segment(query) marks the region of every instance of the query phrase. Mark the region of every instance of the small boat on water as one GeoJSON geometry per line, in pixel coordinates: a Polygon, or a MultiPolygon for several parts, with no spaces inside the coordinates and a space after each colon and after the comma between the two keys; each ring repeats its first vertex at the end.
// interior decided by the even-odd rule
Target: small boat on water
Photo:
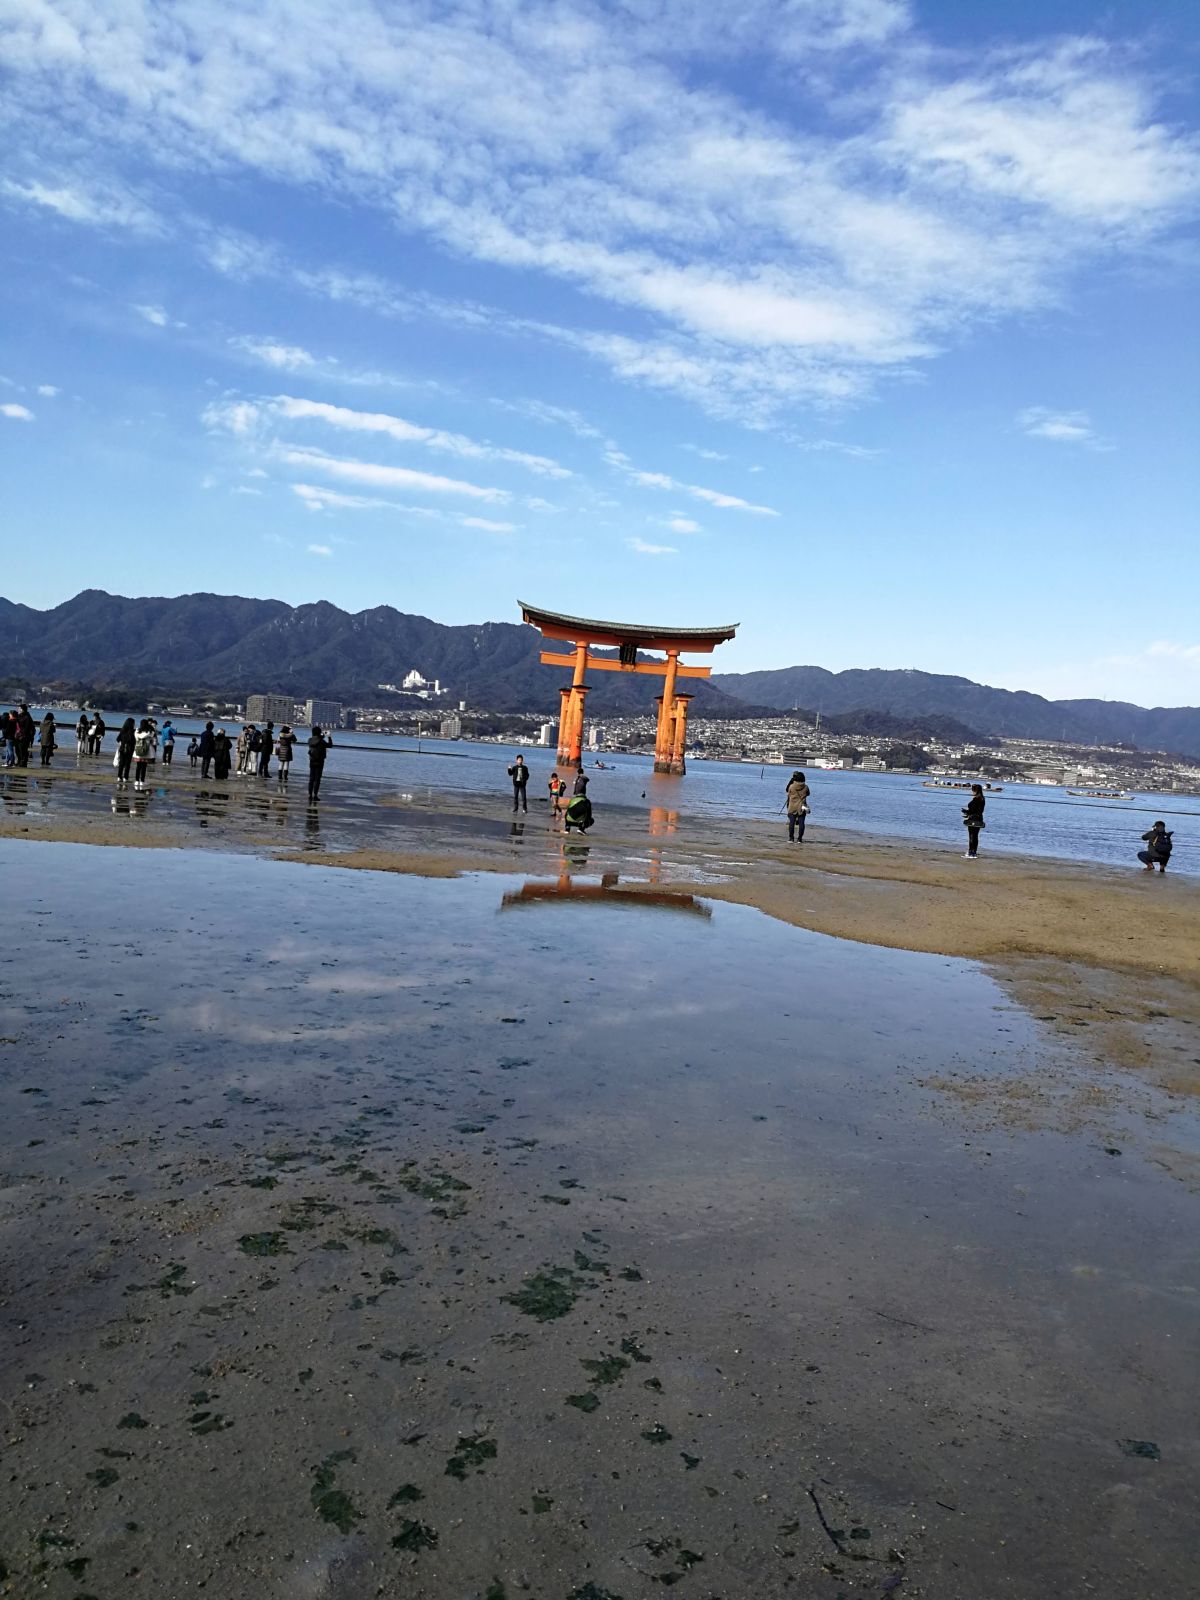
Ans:
{"type": "Polygon", "coordinates": [[[1076,790],[1068,789],[1067,794],[1072,797],[1079,798],[1091,798],[1113,800],[1129,800],[1135,798],[1132,792],[1121,790],[1076,790]]]}
{"type": "Polygon", "coordinates": [[[980,781],[982,788],[988,792],[1003,792],[1003,785],[977,780],[951,780],[937,778],[923,781],[923,787],[938,789],[963,790],[971,790],[974,786],[975,781],[980,781]]]}

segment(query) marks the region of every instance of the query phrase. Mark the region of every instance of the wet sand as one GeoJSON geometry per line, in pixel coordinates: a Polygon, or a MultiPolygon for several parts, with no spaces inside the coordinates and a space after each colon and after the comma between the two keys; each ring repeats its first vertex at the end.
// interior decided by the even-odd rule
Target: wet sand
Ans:
{"type": "Polygon", "coordinates": [[[790,924],[857,942],[984,961],[1023,1003],[1090,1048],[1096,1060],[1135,1068],[1183,1095],[1200,1087],[1200,879],[1106,868],[986,854],[970,864],[956,846],[871,839],[810,824],[805,844],[788,846],[785,823],[686,818],[672,812],[601,808],[597,827],[585,837],[563,834],[537,800],[528,816],[510,817],[505,796],[397,792],[393,784],[330,777],[318,811],[306,807],[299,773],[289,794],[251,779],[208,784],[178,766],[150,797],[115,796],[110,776],[87,764],[39,782],[5,789],[0,836],[170,848],[196,842],[346,868],[448,877],[467,871],[530,871],[559,878],[582,872],[616,875],[621,892],[645,895],[665,886],[755,908],[790,924]]]}
{"type": "MultiPolygon", "coordinates": [[[[968,961],[829,938],[668,883],[675,858],[643,839],[639,894],[627,896],[599,842],[537,845],[534,873],[443,881],[258,859],[253,829],[221,848],[136,853],[0,840],[12,938],[0,953],[5,1052],[0,1101],[8,1136],[0,1181],[2,1365],[8,1488],[0,1506],[0,1593],[122,1600],[128,1595],[437,1600],[648,1600],[670,1588],[698,1600],[886,1594],[980,1600],[1184,1595],[1194,1586],[1200,1450],[1195,1429],[1200,1196],[1158,1159],[1164,1142],[1179,1166],[1200,1150],[1195,1103],[1094,1059],[968,961]],[[1062,1091],[1089,1103],[1079,1119],[982,1118],[971,1087],[988,1083],[993,1104],[1062,1091]]],[[[351,847],[354,826],[322,815],[320,846],[351,847]]],[[[445,855],[440,822],[412,858],[445,855]]]]}

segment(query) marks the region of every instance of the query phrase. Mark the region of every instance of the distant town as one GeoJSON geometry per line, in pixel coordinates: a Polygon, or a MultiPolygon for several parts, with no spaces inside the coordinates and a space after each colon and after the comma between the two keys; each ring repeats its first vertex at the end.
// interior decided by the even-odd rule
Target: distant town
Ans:
{"type": "MultiPolygon", "coordinates": [[[[1200,766],[1177,756],[1120,745],[1095,746],[1020,738],[984,738],[955,741],[846,730],[844,715],[835,732],[795,712],[719,720],[696,716],[689,730],[687,762],[724,761],[831,770],[915,773],[951,781],[978,778],[997,785],[1007,781],[1063,786],[1106,793],[1175,792],[1200,795],[1200,766]]],[[[284,694],[249,694],[244,701],[215,699],[146,706],[158,718],[202,719],[349,730],[386,737],[406,736],[433,741],[467,740],[556,750],[558,724],[541,713],[497,712],[454,701],[449,690],[414,667],[397,683],[378,683],[379,703],[352,707],[315,696],[301,701],[284,694]]],[[[602,752],[651,754],[655,739],[655,718],[649,714],[611,716],[588,727],[587,752],[599,760],[602,752]]],[[[56,698],[62,688],[47,686],[40,698],[36,690],[10,688],[1,696],[7,705],[26,701],[66,712],[80,710],[80,700],[56,698]]],[[[127,696],[96,698],[105,709],[138,709],[127,696]]]]}

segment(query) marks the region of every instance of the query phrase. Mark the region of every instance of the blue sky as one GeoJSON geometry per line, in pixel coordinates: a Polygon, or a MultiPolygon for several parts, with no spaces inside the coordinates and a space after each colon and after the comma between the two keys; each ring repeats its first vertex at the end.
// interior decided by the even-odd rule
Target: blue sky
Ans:
{"type": "Polygon", "coordinates": [[[0,11],[5,326],[0,366],[5,595],[43,607],[91,586],[140,595],[210,590],[366,607],[384,603],[453,623],[516,618],[516,598],[622,620],[743,624],[718,666],[914,666],[1052,694],[1200,702],[1196,240],[1200,15],[1192,5],[872,0],[562,0],[392,0],[11,0],[0,11]]]}

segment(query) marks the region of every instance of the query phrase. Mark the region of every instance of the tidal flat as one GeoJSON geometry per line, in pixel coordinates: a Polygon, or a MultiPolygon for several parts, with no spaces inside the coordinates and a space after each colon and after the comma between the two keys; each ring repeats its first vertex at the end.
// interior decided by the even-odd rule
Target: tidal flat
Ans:
{"type": "Polygon", "coordinates": [[[668,1588],[696,1600],[875,1594],[1124,1600],[1194,1589],[1200,1476],[1195,1350],[1200,1274],[1197,1103],[1087,1049],[972,961],[830,937],[663,880],[622,896],[578,843],[555,871],[436,878],[276,861],[220,849],[122,850],[0,839],[9,936],[0,954],[2,1163],[0,1174],[0,1354],[6,1491],[0,1504],[0,1594],[122,1600],[132,1594],[290,1600],[650,1600],[668,1588]],[[995,1115],[1035,1085],[1071,1114],[995,1115]]]}

